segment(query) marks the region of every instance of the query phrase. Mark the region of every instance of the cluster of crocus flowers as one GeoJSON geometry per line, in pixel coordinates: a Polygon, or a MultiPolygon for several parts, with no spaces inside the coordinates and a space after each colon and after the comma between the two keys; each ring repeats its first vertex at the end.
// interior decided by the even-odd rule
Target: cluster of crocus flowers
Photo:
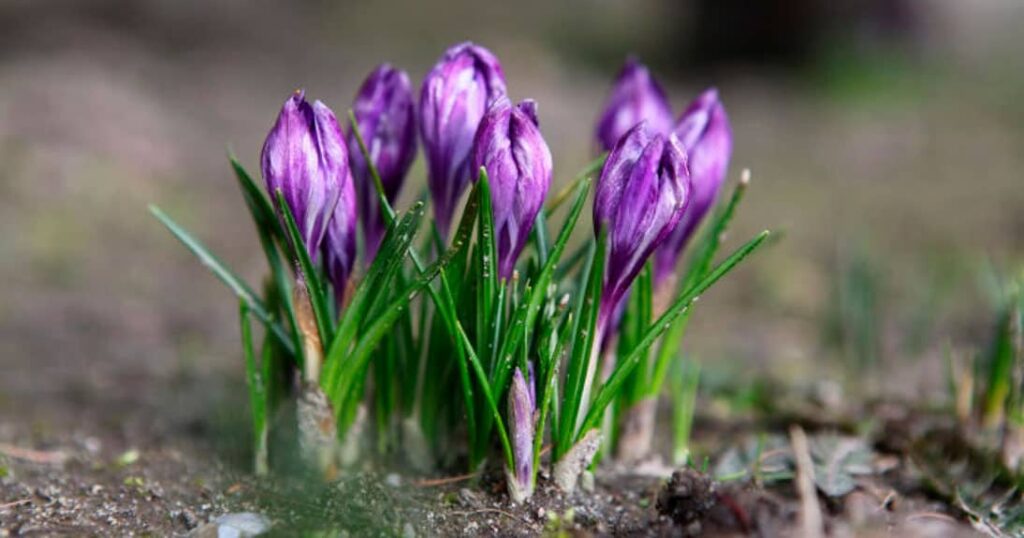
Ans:
{"type": "MultiPolygon", "coordinates": [[[[702,221],[716,202],[725,178],[732,148],[732,134],[727,115],[715,88],[704,91],[683,112],[677,121],[672,122],[671,107],[663,91],[648,70],[630,58],[615,81],[607,106],[597,124],[596,135],[601,147],[612,149],[599,183],[595,211],[595,224],[606,224],[610,243],[608,263],[597,328],[601,344],[612,341],[624,306],[623,297],[649,256],[654,252],[655,315],[659,315],[676,287],[676,265],[702,221]],[[686,185],[684,207],[669,217],[663,208],[677,198],[671,190],[649,195],[643,202],[620,196],[624,175],[623,166],[634,166],[629,155],[640,153],[646,138],[660,138],[667,142],[664,163],[677,162],[678,167],[664,166],[663,171],[677,170],[686,185]],[[636,125],[612,146],[610,142],[624,125],[636,125]],[[630,214],[643,215],[644,219],[630,218],[630,214]],[[621,198],[629,201],[631,205],[621,205],[621,198]]],[[[646,400],[623,412],[618,449],[619,457],[627,462],[645,457],[651,443],[656,405],[646,400]]],[[[606,356],[605,369],[613,365],[614,355],[606,356]]]]}
{"type": "MultiPolygon", "coordinates": [[[[344,134],[333,112],[320,101],[309,104],[300,90],[287,99],[264,144],[261,161],[264,180],[279,213],[278,193],[294,218],[312,263],[322,263],[340,309],[357,263],[357,230],[362,230],[365,263],[371,263],[387,230],[378,195],[378,187],[389,203],[397,198],[416,154],[419,132],[427,164],[427,178],[438,233],[446,237],[460,196],[485,171],[491,193],[498,276],[507,283],[530,235],[552,181],[553,159],[541,131],[535,102],[527,99],[515,105],[508,97],[500,61],[485,48],[466,42],[448,50],[423,80],[417,105],[407,73],[384,63],[373,71],[361,86],[352,105],[353,125],[344,134]]],[[[731,152],[731,135],[726,115],[714,89],[704,93],[673,123],[669,101],[646,67],[631,59],[620,73],[596,131],[600,146],[609,152],[597,181],[593,209],[594,232],[608,241],[597,321],[597,343],[613,324],[614,313],[640,271],[656,251],[656,280],[672,272],[679,254],[717,197],[731,152]]],[[[533,488],[537,401],[532,371],[516,368],[508,387],[507,414],[514,466],[508,472],[510,492],[517,501],[529,496],[533,488]]],[[[305,341],[307,368],[314,368],[320,342],[312,337],[307,304],[296,304],[296,314],[305,341]]],[[[588,400],[596,361],[590,360],[583,400],[588,400]]],[[[296,290],[303,290],[302,272],[296,260],[296,290]]],[[[317,382],[316,369],[307,372],[307,381],[317,382]]]]}
{"type": "Polygon", "coordinates": [[[704,217],[716,201],[727,171],[732,149],[732,136],[730,124],[716,89],[712,88],[705,91],[687,107],[677,120],[673,121],[671,106],[663,89],[646,67],[630,57],[615,80],[607,102],[595,129],[597,141],[603,149],[610,151],[628,130],[645,121],[649,132],[665,136],[675,134],[688,159],[688,169],[692,184],[692,201],[669,237],[657,251],[655,265],[655,280],[659,285],[672,275],[679,257],[704,217]]]}

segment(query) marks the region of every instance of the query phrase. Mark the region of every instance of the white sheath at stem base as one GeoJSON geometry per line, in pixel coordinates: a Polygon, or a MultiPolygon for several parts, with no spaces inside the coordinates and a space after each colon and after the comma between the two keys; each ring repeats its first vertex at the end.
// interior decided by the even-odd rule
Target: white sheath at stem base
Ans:
{"type": "Polygon", "coordinates": [[[621,419],[619,436],[616,449],[616,458],[622,463],[635,463],[649,456],[653,438],[657,405],[657,398],[645,398],[626,409],[621,419]]]}
{"type": "Polygon", "coordinates": [[[300,452],[304,461],[319,471],[328,481],[337,477],[337,431],[335,416],[330,402],[322,390],[318,385],[305,383],[301,389],[297,404],[298,435],[300,452]]]}
{"type": "Polygon", "coordinates": [[[585,434],[581,440],[571,447],[569,451],[554,465],[553,474],[553,479],[557,487],[566,493],[572,493],[575,489],[579,476],[590,464],[601,445],[602,437],[599,429],[592,429],[585,434]]]}
{"type": "Polygon", "coordinates": [[[524,484],[520,484],[517,478],[514,470],[506,469],[506,477],[507,487],[510,498],[513,503],[518,504],[523,502],[532,496],[534,488],[532,483],[524,484]]]}

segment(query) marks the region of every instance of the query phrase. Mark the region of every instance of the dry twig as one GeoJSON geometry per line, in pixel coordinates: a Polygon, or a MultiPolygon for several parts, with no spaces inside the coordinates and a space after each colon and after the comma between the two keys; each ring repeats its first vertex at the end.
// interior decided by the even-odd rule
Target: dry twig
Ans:
{"type": "Polygon", "coordinates": [[[796,483],[801,502],[801,513],[802,531],[801,535],[805,538],[821,538],[824,534],[824,527],[822,515],[814,481],[814,469],[805,432],[801,427],[795,425],[790,428],[790,437],[797,468],[796,483]]]}
{"type": "Polygon", "coordinates": [[[432,487],[455,483],[471,479],[477,476],[479,473],[469,473],[462,475],[433,479],[426,479],[415,481],[412,484],[417,487],[432,487]]]}
{"type": "Polygon", "coordinates": [[[60,451],[42,451],[20,447],[5,443],[0,443],[0,453],[11,458],[42,464],[61,464],[67,459],[67,455],[60,451]]]}

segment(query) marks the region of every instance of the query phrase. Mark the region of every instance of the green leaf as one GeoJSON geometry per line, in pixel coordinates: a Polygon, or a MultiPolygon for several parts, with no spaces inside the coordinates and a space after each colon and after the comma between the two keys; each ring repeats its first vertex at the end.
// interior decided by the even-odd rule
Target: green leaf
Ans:
{"type": "Polygon", "coordinates": [[[576,199],[553,247],[546,262],[540,272],[535,283],[531,284],[529,296],[514,313],[507,327],[508,338],[503,341],[498,357],[498,365],[491,385],[497,387],[505,387],[511,375],[512,362],[508,359],[513,356],[517,346],[523,342],[524,334],[523,327],[526,328],[526,338],[533,328],[560,258],[578,221],[580,215],[585,204],[591,183],[589,180],[584,180],[577,187],[576,199]]]}
{"type": "Polygon", "coordinates": [[[392,326],[416,294],[429,284],[438,274],[444,266],[451,259],[451,255],[446,255],[420,275],[407,287],[400,292],[398,297],[390,303],[383,313],[370,324],[366,331],[360,335],[355,347],[348,360],[342,362],[337,375],[327,393],[333,399],[338,398],[340,402],[351,396],[350,392],[354,385],[358,373],[364,371],[371,358],[371,354],[383,337],[389,334],[392,326]]]}
{"type": "MultiPolygon", "coordinates": [[[[244,199],[256,226],[261,245],[271,271],[273,281],[279,296],[287,299],[280,302],[283,306],[291,332],[294,349],[298,351],[296,358],[301,368],[302,360],[302,348],[295,317],[294,305],[291,300],[291,276],[288,268],[282,261],[277,245],[287,246],[284,234],[273,208],[239,162],[231,155],[230,161],[243,194],[244,199]]],[[[276,308],[270,308],[270,312],[276,312],[276,308]]]]}
{"type": "Polygon", "coordinates": [[[349,122],[353,133],[356,139],[365,163],[368,165],[369,170],[378,198],[379,205],[387,225],[390,225],[395,218],[395,213],[389,202],[378,170],[372,157],[366,145],[359,126],[353,111],[350,109],[348,113],[349,122]]]}
{"type": "Polygon", "coordinates": [[[229,155],[230,163],[241,188],[244,198],[257,226],[260,231],[281,242],[286,241],[286,236],[272,206],[249,174],[233,155],[229,155]]]}
{"type": "Polygon", "coordinates": [[[856,477],[871,474],[874,454],[861,438],[849,437],[842,437],[834,435],[819,435],[811,438],[809,447],[814,465],[814,480],[819,490],[831,497],[842,497],[856,488],[856,477]]]}
{"type": "Polygon", "coordinates": [[[764,483],[776,482],[782,480],[788,480],[795,476],[795,464],[788,439],[784,436],[776,434],[749,437],[741,443],[726,450],[714,467],[713,474],[716,480],[729,481],[753,478],[755,475],[764,483]]]}
{"type": "Polygon", "coordinates": [[[456,325],[460,338],[467,353],[467,357],[481,387],[484,398],[492,414],[493,423],[497,425],[499,435],[506,461],[506,467],[514,470],[514,457],[505,425],[500,413],[495,396],[492,391],[486,375],[478,357],[474,351],[470,342],[461,324],[456,319],[456,325]]]}
{"type": "Polygon", "coordinates": [[[685,361],[678,364],[670,390],[672,396],[673,444],[673,464],[677,466],[686,465],[690,459],[690,452],[689,447],[692,427],[696,409],[696,402],[700,379],[700,363],[693,361],[685,361]]]}
{"type": "Polygon", "coordinates": [[[252,312],[275,336],[283,347],[291,354],[295,355],[295,350],[292,340],[280,325],[274,319],[263,303],[251,288],[239,277],[229,269],[200,242],[192,236],[155,205],[150,205],[149,210],[159,221],[195,255],[199,258],[200,262],[232,290],[238,298],[244,301],[252,312]]]}
{"type": "Polygon", "coordinates": [[[580,296],[582,303],[580,319],[582,325],[576,334],[567,368],[559,429],[560,435],[555,444],[555,459],[557,460],[569,450],[576,440],[578,431],[585,431],[590,428],[581,429],[578,418],[589,403],[591,385],[595,377],[599,351],[598,322],[605,266],[607,261],[607,240],[608,230],[603,228],[599,237],[596,251],[586,288],[580,296]]]}
{"type": "Polygon", "coordinates": [[[493,326],[498,316],[496,305],[499,284],[497,252],[489,179],[485,168],[481,167],[478,180],[479,189],[477,195],[480,208],[478,218],[476,257],[478,284],[476,297],[477,331],[477,353],[492,365],[496,342],[492,341],[493,326]]]}
{"type": "Polygon", "coordinates": [[[266,471],[262,467],[264,444],[266,433],[267,400],[265,386],[256,363],[249,317],[249,309],[245,301],[240,300],[239,312],[241,339],[242,339],[246,378],[253,424],[254,444],[253,448],[256,454],[256,473],[261,474],[266,471]]]}
{"type": "MultiPolygon", "coordinates": [[[[388,301],[392,294],[386,287],[402,264],[423,215],[423,205],[417,202],[399,221],[394,222],[389,226],[376,257],[363,281],[358,285],[348,306],[342,314],[336,335],[326,353],[322,380],[324,389],[331,397],[331,387],[336,387],[339,382],[340,369],[347,353],[357,344],[356,339],[360,327],[373,322],[365,315],[374,309],[375,301],[388,301]]],[[[341,394],[332,395],[341,398],[341,394]]]]}
{"type": "Polygon", "coordinates": [[[680,295],[666,311],[648,330],[631,354],[618,362],[611,376],[598,392],[585,420],[584,425],[579,431],[583,432],[598,426],[604,409],[618,394],[629,375],[643,357],[646,350],[670,327],[672,322],[690,307],[693,301],[761,245],[769,235],[767,229],[741,247],[720,264],[696,285],[680,295]]]}
{"type": "Polygon", "coordinates": [[[531,235],[531,239],[536,251],[538,264],[542,266],[546,264],[549,254],[547,220],[543,211],[539,211],[535,220],[531,235]]]}
{"type": "Polygon", "coordinates": [[[330,344],[333,338],[326,287],[312,261],[290,208],[285,199],[282,190],[277,188],[276,199],[285,221],[285,226],[289,236],[293,259],[298,261],[307,289],[310,301],[317,326],[321,344],[326,349],[330,344]]]}
{"type": "MultiPolygon", "coordinates": [[[[705,277],[721,244],[722,239],[749,184],[749,180],[745,174],[742,180],[736,185],[728,202],[723,210],[719,212],[709,228],[705,233],[703,241],[691,263],[684,279],[681,279],[679,291],[688,289],[705,277]]],[[[662,342],[655,360],[654,371],[646,392],[648,396],[654,397],[660,394],[668,369],[669,364],[676,356],[691,312],[688,308],[685,313],[673,322],[662,342]]]]}
{"type": "Polygon", "coordinates": [[[548,217],[555,212],[565,201],[569,199],[574,191],[578,190],[580,184],[586,181],[602,168],[607,158],[606,152],[586,165],[569,183],[553,196],[544,211],[548,217]]]}

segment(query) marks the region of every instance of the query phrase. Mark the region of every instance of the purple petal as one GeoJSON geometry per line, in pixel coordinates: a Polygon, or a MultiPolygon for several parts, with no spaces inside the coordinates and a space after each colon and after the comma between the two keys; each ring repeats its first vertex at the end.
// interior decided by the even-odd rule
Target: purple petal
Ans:
{"type": "Polygon", "coordinates": [[[504,75],[498,59],[487,49],[468,42],[450,48],[423,81],[420,97],[420,129],[428,164],[428,185],[431,191],[438,228],[444,236],[450,224],[455,204],[467,185],[476,178],[469,161],[475,133],[489,105],[506,93],[504,75]]]}
{"type": "Polygon", "coordinates": [[[727,172],[732,150],[732,137],[730,125],[724,108],[719,100],[717,91],[712,88],[701,94],[687,109],[681,117],[675,131],[686,149],[689,157],[689,168],[693,186],[692,200],[687,210],[669,238],[657,253],[656,280],[661,281],[674,270],[678,258],[689,242],[694,232],[716,201],[727,172]]]}
{"type": "MultiPolygon", "coordinates": [[[[406,73],[387,64],[383,64],[374,70],[363,83],[354,101],[353,112],[370,156],[378,172],[388,200],[392,202],[396,199],[416,153],[416,132],[412,90],[406,73]]],[[[359,216],[363,226],[366,249],[366,263],[372,263],[386,228],[371,175],[354,133],[350,128],[346,136],[357,194],[359,216]]]]}
{"type": "Polygon", "coordinates": [[[597,125],[596,134],[600,146],[605,150],[610,150],[623,135],[641,121],[647,121],[649,129],[654,133],[667,135],[672,129],[672,110],[665,93],[646,67],[630,57],[616,78],[610,95],[597,125]]]}

